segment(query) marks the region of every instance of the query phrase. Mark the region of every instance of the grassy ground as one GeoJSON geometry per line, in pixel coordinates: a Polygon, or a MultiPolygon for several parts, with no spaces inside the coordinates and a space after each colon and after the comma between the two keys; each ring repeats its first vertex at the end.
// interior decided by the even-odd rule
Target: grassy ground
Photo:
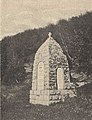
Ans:
{"type": "Polygon", "coordinates": [[[2,93],[4,95],[2,99],[2,120],[92,120],[92,84],[85,85],[85,86],[78,89],[78,97],[76,98],[71,98],[67,99],[63,104],[63,102],[50,106],[35,105],[29,104],[29,91],[30,87],[27,83],[25,86],[17,86],[11,89],[7,88],[8,89],[3,88],[2,93]]]}

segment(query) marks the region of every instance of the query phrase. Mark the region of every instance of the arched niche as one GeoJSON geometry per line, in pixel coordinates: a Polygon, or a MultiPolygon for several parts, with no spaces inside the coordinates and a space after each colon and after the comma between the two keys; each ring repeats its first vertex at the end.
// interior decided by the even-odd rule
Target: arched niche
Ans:
{"type": "Polygon", "coordinates": [[[57,71],[57,88],[60,89],[64,89],[64,72],[63,68],[58,68],[57,71]]]}
{"type": "Polygon", "coordinates": [[[37,82],[37,90],[43,90],[44,88],[44,63],[43,62],[39,62],[38,67],[38,74],[37,79],[38,77],[37,82]]]}

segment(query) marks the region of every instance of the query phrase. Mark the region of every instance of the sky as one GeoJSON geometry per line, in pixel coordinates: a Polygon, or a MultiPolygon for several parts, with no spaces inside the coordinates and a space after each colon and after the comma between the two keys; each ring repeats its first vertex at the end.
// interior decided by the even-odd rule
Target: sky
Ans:
{"type": "Polygon", "coordinates": [[[0,39],[1,39],[6,36],[11,35],[13,35],[20,32],[23,32],[24,30],[36,28],[43,27],[49,24],[49,23],[53,23],[56,24],[59,19],[67,19],[72,17],[73,16],[79,16],[77,15],[83,14],[87,11],[92,11],[92,0],[0,0],[1,10],[0,19],[1,17],[0,21],[1,25],[0,23],[1,32],[0,39]]]}

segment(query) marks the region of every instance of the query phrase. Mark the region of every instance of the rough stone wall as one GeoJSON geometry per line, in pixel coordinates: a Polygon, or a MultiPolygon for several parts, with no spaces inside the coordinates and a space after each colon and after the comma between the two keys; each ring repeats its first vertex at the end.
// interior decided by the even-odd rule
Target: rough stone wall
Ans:
{"type": "Polygon", "coordinates": [[[49,105],[55,103],[59,103],[57,102],[63,101],[64,102],[66,98],[71,97],[72,97],[76,96],[72,90],[50,90],[49,93],[49,105]]]}
{"type": "Polygon", "coordinates": [[[57,77],[57,69],[59,68],[63,68],[64,70],[64,81],[65,83],[70,82],[69,69],[68,62],[66,57],[63,53],[62,49],[58,43],[54,40],[53,41],[53,37],[50,42],[49,49],[50,55],[49,60],[49,64],[50,68],[49,75],[50,89],[57,89],[56,83],[57,77]]]}

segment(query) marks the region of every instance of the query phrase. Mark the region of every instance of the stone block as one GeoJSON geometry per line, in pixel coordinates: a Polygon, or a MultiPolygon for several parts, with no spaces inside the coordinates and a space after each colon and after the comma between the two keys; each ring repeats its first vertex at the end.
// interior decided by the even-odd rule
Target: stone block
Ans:
{"type": "Polygon", "coordinates": [[[43,100],[45,101],[49,101],[49,95],[43,95],[43,100]]]}
{"type": "Polygon", "coordinates": [[[47,105],[48,106],[49,105],[49,101],[44,100],[46,101],[43,100],[41,104],[43,105],[47,105]]]}

